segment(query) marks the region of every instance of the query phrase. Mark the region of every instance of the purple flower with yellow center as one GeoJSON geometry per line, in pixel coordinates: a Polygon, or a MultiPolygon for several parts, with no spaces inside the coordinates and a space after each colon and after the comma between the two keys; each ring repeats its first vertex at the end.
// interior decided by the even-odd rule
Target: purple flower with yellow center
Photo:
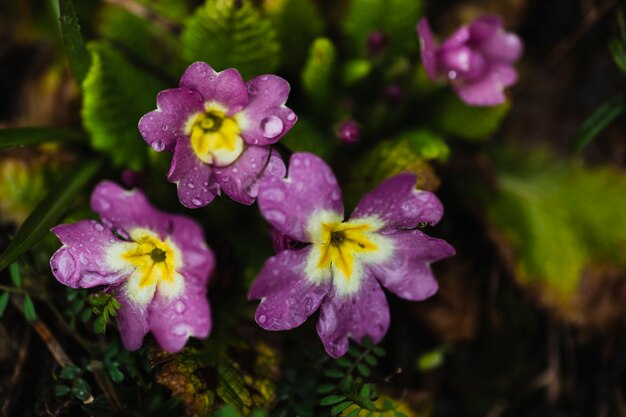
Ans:
{"type": "Polygon", "coordinates": [[[64,245],[52,256],[50,263],[53,274],[60,283],[73,288],[87,288],[105,286],[121,305],[117,315],[118,326],[124,346],[131,351],[140,347],[147,332],[151,331],[159,344],[165,351],[176,352],[183,348],[190,335],[203,338],[208,336],[211,328],[211,316],[206,295],[209,276],[214,267],[214,256],[204,241],[203,233],[199,225],[187,217],[165,213],[154,208],[140,191],[128,191],[111,182],[104,181],[96,187],[91,197],[91,208],[100,215],[101,221],[87,220],[56,226],[52,230],[64,245]]]}
{"type": "Polygon", "coordinates": [[[144,139],[157,151],[174,151],[168,177],[169,182],[176,183],[180,202],[187,207],[196,208],[207,205],[222,191],[234,200],[244,204],[252,204],[258,192],[258,184],[266,177],[272,175],[284,175],[285,167],[278,153],[270,149],[270,145],[277,142],[294,124],[297,118],[294,112],[285,106],[290,90],[289,83],[280,77],[271,74],[259,76],[245,83],[237,70],[229,68],[218,73],[205,62],[196,62],[188,67],[180,80],[179,87],[162,91],[157,96],[157,109],[144,115],[139,122],[139,129],[144,139]]]}
{"type": "Polygon", "coordinates": [[[430,268],[430,263],[454,255],[454,249],[445,241],[429,237],[415,228],[422,222],[435,224],[442,218],[443,208],[435,194],[415,189],[416,178],[412,173],[401,174],[385,181],[363,197],[348,220],[344,219],[341,190],[331,169],[319,158],[309,153],[295,153],[291,158],[288,177],[284,178],[271,178],[260,185],[258,202],[262,215],[273,227],[274,238],[279,233],[299,245],[281,243],[275,246],[284,249],[268,260],[252,285],[248,295],[249,299],[262,299],[254,315],[258,324],[266,330],[288,330],[300,325],[319,308],[318,333],[329,356],[340,357],[347,351],[349,337],[359,342],[367,335],[376,343],[385,335],[389,325],[389,310],[382,286],[402,298],[418,301],[432,296],[437,291],[437,283],[430,268]]]}
{"type": "Polygon", "coordinates": [[[501,104],[506,100],[504,89],[517,81],[517,74],[513,65],[521,56],[523,48],[522,42],[516,34],[505,31],[502,18],[496,15],[487,15],[476,19],[472,23],[462,26],[440,45],[435,42],[430,26],[426,18],[422,18],[416,28],[420,39],[422,60],[427,73],[433,81],[440,77],[448,80],[460,98],[469,105],[486,106],[501,104]]]}

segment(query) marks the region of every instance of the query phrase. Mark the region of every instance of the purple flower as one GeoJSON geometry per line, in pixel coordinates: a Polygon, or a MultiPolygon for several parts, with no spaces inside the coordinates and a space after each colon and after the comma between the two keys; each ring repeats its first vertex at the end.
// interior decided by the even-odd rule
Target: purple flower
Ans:
{"type": "Polygon", "coordinates": [[[159,344],[165,351],[176,352],[183,348],[189,336],[203,338],[208,336],[211,328],[211,316],[206,295],[209,276],[214,266],[214,256],[205,243],[200,226],[187,217],[163,213],[152,206],[140,191],[127,191],[113,182],[103,181],[96,187],[91,197],[91,208],[100,215],[101,221],[87,220],[56,226],[52,230],[64,245],[52,257],[50,263],[53,274],[59,282],[73,288],[107,287],[121,305],[117,319],[122,340],[127,350],[135,350],[140,347],[147,332],[151,331],[159,344]]]}
{"type": "Polygon", "coordinates": [[[337,136],[343,143],[350,144],[354,144],[359,142],[360,138],[360,126],[356,121],[352,120],[347,120],[339,125],[336,132],[337,136]]]}
{"type": "Polygon", "coordinates": [[[288,82],[276,75],[262,75],[245,83],[237,70],[231,68],[217,73],[205,62],[196,62],[188,67],[180,80],[179,87],[160,92],[157,97],[157,109],[144,115],[139,122],[139,129],[144,139],[157,151],[174,151],[168,177],[169,181],[177,184],[178,195],[182,204],[191,209],[207,205],[222,191],[234,200],[244,204],[252,204],[256,198],[259,182],[267,175],[284,175],[285,167],[278,154],[268,146],[278,141],[294,124],[297,118],[294,112],[285,106],[290,89],[288,82]]]}
{"type": "Polygon", "coordinates": [[[342,356],[348,350],[348,337],[358,341],[369,335],[375,343],[381,340],[389,326],[389,309],[381,285],[400,297],[411,300],[422,300],[436,293],[437,285],[430,268],[430,263],[453,255],[455,250],[443,240],[432,238],[415,229],[422,222],[436,224],[443,215],[442,205],[433,193],[415,190],[416,178],[413,174],[402,174],[387,180],[363,197],[349,219],[345,221],[341,191],[333,172],[320,158],[308,153],[295,153],[291,158],[288,178],[272,178],[260,185],[258,203],[262,214],[272,227],[289,238],[306,244],[302,249],[287,249],[268,259],[249,291],[248,299],[262,299],[254,315],[258,324],[266,330],[288,330],[300,325],[319,308],[320,312],[317,330],[327,352],[334,357],[342,356]]]}
{"type": "Polygon", "coordinates": [[[434,81],[439,77],[447,78],[461,99],[469,105],[482,106],[496,105],[505,102],[504,88],[516,83],[517,75],[513,65],[521,55],[523,47],[521,40],[515,33],[505,32],[502,18],[496,15],[485,15],[466,25],[462,26],[440,45],[436,44],[430,27],[426,18],[422,18],[416,28],[420,39],[422,60],[429,77],[434,81]]]}

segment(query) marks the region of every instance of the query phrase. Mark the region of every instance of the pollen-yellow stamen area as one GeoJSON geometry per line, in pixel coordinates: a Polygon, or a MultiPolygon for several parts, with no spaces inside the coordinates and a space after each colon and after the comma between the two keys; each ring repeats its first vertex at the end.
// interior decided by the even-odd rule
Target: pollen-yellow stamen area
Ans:
{"type": "Polygon", "coordinates": [[[176,262],[174,249],[166,242],[161,240],[157,237],[146,234],[136,239],[130,245],[131,249],[121,254],[121,258],[132,264],[136,268],[135,273],[138,274],[138,287],[142,289],[153,286],[162,282],[173,284],[175,280],[176,273],[175,268],[176,262]]]}
{"type": "Polygon", "coordinates": [[[318,264],[318,268],[329,268],[333,267],[340,271],[346,280],[350,280],[354,269],[355,255],[363,253],[378,251],[378,246],[367,236],[367,232],[372,229],[370,225],[366,224],[351,224],[349,221],[344,223],[324,223],[321,228],[322,236],[322,242],[320,250],[320,256],[318,264]]]}
{"type": "Polygon", "coordinates": [[[240,127],[237,121],[234,117],[228,117],[226,113],[220,106],[212,105],[205,105],[205,112],[197,114],[191,117],[187,125],[186,133],[190,136],[191,146],[194,152],[199,159],[205,163],[220,166],[225,166],[230,164],[236,160],[241,154],[244,148],[244,142],[240,135],[240,127]]]}

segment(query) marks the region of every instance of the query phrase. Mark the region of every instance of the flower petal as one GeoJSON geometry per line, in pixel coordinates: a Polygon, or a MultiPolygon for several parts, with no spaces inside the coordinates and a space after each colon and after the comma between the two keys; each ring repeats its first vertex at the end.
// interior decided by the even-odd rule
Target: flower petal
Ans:
{"type": "Polygon", "coordinates": [[[289,83],[284,78],[269,74],[254,78],[247,83],[247,87],[250,98],[250,102],[241,115],[242,138],[250,145],[269,145],[277,142],[282,136],[288,132],[298,119],[294,112],[285,106],[290,90],[289,83]]]}
{"type": "Polygon", "coordinates": [[[328,211],[343,219],[343,206],[340,188],[330,167],[321,159],[313,154],[305,153],[294,153],[290,159],[289,168],[289,174],[287,178],[272,177],[262,182],[259,188],[258,202],[261,213],[268,222],[279,232],[302,242],[311,242],[308,224],[311,216],[320,211],[328,211]]]}
{"type": "Polygon", "coordinates": [[[143,342],[143,340],[149,329],[147,317],[147,307],[133,302],[131,298],[127,296],[123,285],[115,295],[115,299],[119,302],[121,306],[117,313],[116,317],[121,338],[124,346],[127,350],[132,351],[139,349],[143,342]]]}
{"type": "Polygon", "coordinates": [[[387,332],[390,320],[389,310],[386,298],[382,289],[374,277],[370,275],[366,275],[359,292],[346,296],[341,296],[333,291],[326,297],[321,306],[319,319],[317,325],[317,330],[327,353],[332,357],[336,358],[344,355],[349,347],[348,336],[360,343],[365,336],[370,336],[374,343],[378,343],[387,332]]]}
{"type": "Polygon", "coordinates": [[[387,234],[386,237],[392,240],[394,247],[394,253],[386,262],[367,265],[385,288],[402,298],[415,301],[423,300],[433,295],[437,290],[438,286],[430,267],[430,263],[455,255],[455,249],[442,239],[432,238],[416,230],[402,231],[392,234],[387,234]]]}
{"type": "Polygon", "coordinates": [[[505,87],[512,85],[517,79],[517,74],[514,68],[510,64],[504,63],[492,63],[488,71],[485,76],[475,80],[462,83],[455,84],[454,87],[460,99],[469,105],[478,106],[491,106],[504,103],[506,99],[504,92],[505,87]]]}
{"type": "Polygon", "coordinates": [[[148,320],[150,329],[161,347],[168,352],[178,352],[183,348],[190,336],[204,338],[209,335],[212,325],[210,310],[206,296],[207,290],[206,285],[199,285],[185,278],[185,289],[179,296],[172,298],[165,297],[157,291],[155,298],[150,305],[148,320]]]}
{"type": "Polygon", "coordinates": [[[156,151],[172,151],[176,143],[176,137],[184,135],[187,122],[191,116],[195,113],[203,111],[203,100],[201,95],[196,91],[186,88],[177,88],[161,91],[158,95],[156,100],[157,104],[157,109],[146,114],[139,120],[139,130],[145,141],[156,151]]]}
{"type": "Polygon", "coordinates": [[[107,250],[120,242],[111,231],[95,220],[85,220],[72,224],[65,224],[54,227],[51,231],[59,238],[63,245],[52,257],[50,263],[53,274],[59,282],[73,288],[90,288],[95,286],[117,284],[134,270],[124,263],[116,264],[107,259],[107,250]]]}
{"type": "Polygon", "coordinates": [[[262,173],[269,161],[270,155],[270,151],[269,147],[263,146],[247,146],[246,148],[236,161],[225,167],[215,168],[214,173],[222,191],[234,200],[240,203],[249,205],[254,202],[256,195],[253,196],[254,192],[258,192],[256,185],[262,173]]]}
{"type": "Polygon", "coordinates": [[[92,210],[99,214],[104,224],[119,231],[128,233],[132,229],[140,227],[149,229],[158,234],[164,239],[169,233],[168,230],[170,228],[171,216],[153,207],[146,198],[144,194],[137,190],[128,191],[117,184],[110,181],[102,181],[97,185],[92,194],[91,199],[91,206],[92,210]]]}
{"type": "Polygon", "coordinates": [[[308,279],[304,272],[306,261],[310,248],[305,248],[297,251],[286,250],[268,259],[263,268],[253,283],[248,294],[248,299],[262,299],[255,313],[256,322],[264,329],[274,331],[291,329],[300,325],[312,314],[316,311],[331,287],[331,279],[326,279],[319,282],[314,282],[308,279]]]}
{"type": "Polygon", "coordinates": [[[219,192],[219,186],[213,174],[211,166],[199,160],[191,148],[190,141],[185,137],[179,137],[176,146],[168,175],[168,180],[173,183],[177,183],[177,190],[180,202],[186,207],[191,208],[197,208],[208,205],[215,197],[219,192]]]}
{"type": "Polygon", "coordinates": [[[464,46],[467,42],[471,40],[471,33],[468,25],[462,26],[449,36],[441,45],[440,49],[445,50],[458,48],[464,46]]]}
{"type": "Polygon", "coordinates": [[[374,216],[385,223],[384,228],[393,230],[402,228],[407,229],[415,228],[420,222],[426,222],[433,225],[439,222],[443,214],[443,207],[438,198],[432,193],[415,189],[417,179],[414,174],[404,173],[393,177],[381,183],[373,190],[368,193],[362,198],[351,216],[351,220],[365,217],[374,216]]]}
{"type": "Polygon", "coordinates": [[[171,231],[170,238],[176,245],[181,252],[183,257],[182,266],[177,270],[184,278],[186,283],[192,281],[195,285],[206,286],[208,282],[215,265],[215,259],[213,254],[206,244],[203,231],[201,227],[196,221],[181,215],[172,215],[171,222],[171,231]]]}
{"type": "Polygon", "coordinates": [[[237,70],[231,68],[217,73],[211,66],[204,62],[195,62],[189,66],[181,78],[179,86],[186,87],[198,91],[203,97],[205,102],[215,101],[222,105],[227,107],[229,117],[238,112],[248,104],[248,95],[245,84],[241,76],[237,70]]]}
{"type": "Polygon", "coordinates": [[[417,31],[420,43],[422,63],[430,79],[434,81],[437,77],[437,69],[436,56],[437,46],[431,29],[427,19],[423,18],[418,22],[417,31]]]}

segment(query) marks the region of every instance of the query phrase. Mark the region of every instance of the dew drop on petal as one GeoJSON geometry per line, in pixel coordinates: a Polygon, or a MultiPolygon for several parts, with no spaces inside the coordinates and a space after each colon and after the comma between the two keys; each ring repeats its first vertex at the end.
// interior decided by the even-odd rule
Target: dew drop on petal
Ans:
{"type": "Polygon", "coordinates": [[[286,216],[280,211],[276,210],[270,210],[265,213],[265,216],[268,221],[279,224],[284,224],[286,220],[286,216]]]}
{"type": "Polygon", "coordinates": [[[176,336],[183,336],[191,334],[191,330],[192,330],[190,326],[184,323],[179,323],[172,328],[172,334],[176,336]]]}
{"type": "Polygon", "coordinates": [[[169,126],[167,125],[163,125],[161,129],[165,132],[169,129],[169,126]]]}
{"type": "Polygon", "coordinates": [[[196,206],[201,206],[202,204],[202,203],[199,199],[195,198],[193,199],[192,200],[192,204],[194,204],[196,206]]]}
{"type": "Polygon", "coordinates": [[[261,121],[260,126],[263,136],[267,138],[273,138],[277,136],[282,132],[283,128],[283,121],[278,117],[273,115],[265,118],[261,121]]]}
{"type": "Polygon", "coordinates": [[[180,314],[184,312],[186,308],[186,305],[181,301],[177,301],[175,305],[175,311],[180,314]]]}
{"type": "Polygon", "coordinates": [[[102,232],[104,230],[104,226],[99,223],[96,223],[94,226],[94,228],[97,230],[95,231],[102,232]]]}
{"type": "Polygon", "coordinates": [[[194,183],[190,181],[190,182],[187,183],[187,187],[190,189],[194,189],[195,188],[195,184],[194,183]]]}
{"type": "Polygon", "coordinates": [[[151,146],[155,151],[159,152],[164,150],[165,146],[164,142],[161,140],[157,140],[152,142],[151,141],[151,146]]]}
{"type": "Polygon", "coordinates": [[[262,79],[260,80],[267,81],[269,77],[267,76],[269,75],[265,75],[260,78],[262,79]]]}
{"type": "Polygon", "coordinates": [[[292,121],[295,120],[296,116],[295,113],[292,112],[290,113],[286,116],[286,118],[288,121],[292,121]]]}
{"type": "Polygon", "coordinates": [[[258,316],[257,320],[259,324],[262,324],[266,322],[267,318],[265,315],[262,315],[258,316]]]}
{"type": "Polygon", "coordinates": [[[257,90],[255,86],[251,84],[247,86],[248,93],[251,95],[252,95],[256,94],[257,90]]]}

